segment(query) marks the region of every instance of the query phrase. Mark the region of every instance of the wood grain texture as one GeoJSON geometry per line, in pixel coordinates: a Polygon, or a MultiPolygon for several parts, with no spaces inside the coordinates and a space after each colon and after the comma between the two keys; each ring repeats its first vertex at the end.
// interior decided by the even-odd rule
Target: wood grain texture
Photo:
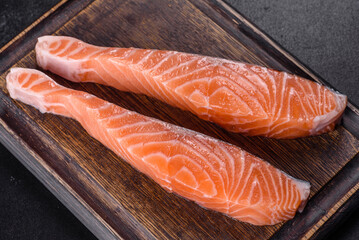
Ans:
{"type": "MultiPolygon", "coordinates": [[[[311,182],[312,186],[311,197],[306,212],[299,214],[290,222],[273,226],[259,227],[239,222],[216,212],[204,209],[195,204],[173,194],[168,193],[146,176],[138,172],[97,141],[93,139],[73,120],[48,114],[42,114],[33,108],[9,99],[5,85],[5,77],[8,72],[4,70],[0,78],[1,114],[4,135],[11,133],[7,140],[21,143],[12,147],[14,153],[17,149],[23,154],[18,154],[19,158],[24,158],[24,154],[31,151],[36,157],[25,159],[35,166],[31,168],[46,185],[53,186],[53,181],[47,180],[52,176],[56,176],[55,182],[61,182],[75,199],[63,200],[68,206],[73,201],[88,207],[76,213],[81,220],[81,211],[92,214],[91,220],[86,224],[99,238],[115,238],[121,236],[128,239],[208,239],[212,238],[237,239],[267,239],[273,236],[290,236],[292,229],[296,229],[297,236],[304,236],[325,214],[320,211],[330,210],[355,184],[356,178],[342,179],[335,177],[344,166],[348,165],[359,150],[359,140],[353,135],[358,133],[349,126],[358,126],[358,116],[348,108],[344,120],[345,125],[328,134],[295,140],[277,140],[258,137],[245,137],[238,134],[227,132],[214,124],[203,121],[193,115],[146,96],[122,92],[111,88],[88,83],[84,84],[71,83],[49,73],[56,81],[68,87],[87,91],[125,108],[197,131],[234,144],[260,157],[293,176],[311,182]],[[317,212],[316,208],[326,196],[329,191],[330,195],[325,208],[317,212]],[[294,228],[293,224],[310,220],[314,223],[294,228]],[[331,192],[334,186],[342,186],[339,190],[331,192]],[[107,231],[97,231],[100,227],[107,231]],[[29,148],[21,148],[22,144],[29,148]]],[[[55,21],[40,24],[47,28],[27,36],[30,42],[13,49],[22,57],[19,61],[8,53],[2,60],[8,68],[14,63],[18,67],[37,68],[33,48],[36,37],[40,34],[48,34],[57,29],[53,34],[72,36],[93,44],[107,46],[150,48],[174,50],[232,59],[261,65],[298,74],[308,78],[312,77],[284,55],[279,53],[245,22],[230,15],[216,1],[169,1],[155,0],[150,2],[137,0],[125,1],[112,1],[98,0],[88,5],[88,1],[72,1],[85,8],[77,14],[72,8],[65,8],[57,13],[55,21]],[[65,17],[68,21],[64,24],[65,17]]],[[[57,192],[60,186],[54,187],[53,192],[57,192]]],[[[351,165],[358,166],[357,161],[351,165]]]]}

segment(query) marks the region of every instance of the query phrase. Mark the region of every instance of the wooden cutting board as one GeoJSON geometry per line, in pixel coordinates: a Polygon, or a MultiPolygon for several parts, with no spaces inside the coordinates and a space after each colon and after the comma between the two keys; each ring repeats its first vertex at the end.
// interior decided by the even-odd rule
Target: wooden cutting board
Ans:
{"type": "Polygon", "coordinates": [[[5,77],[9,69],[16,66],[36,68],[34,49],[37,37],[48,34],[72,36],[93,44],[107,46],[167,49],[219,57],[257,64],[297,74],[327,84],[287,53],[242,16],[220,0],[147,1],[135,0],[121,1],[91,0],[68,1],[64,0],[57,5],[2,49],[0,55],[0,93],[1,97],[0,126],[1,142],[35,175],[98,237],[104,239],[124,238],[129,239],[219,239],[318,238],[328,232],[341,218],[343,210],[358,206],[359,170],[359,128],[359,111],[352,104],[348,105],[343,118],[343,124],[329,134],[295,140],[276,140],[258,137],[247,137],[228,132],[213,124],[200,120],[192,114],[145,96],[122,92],[94,84],[74,84],[48,73],[63,85],[90,92],[102,98],[134,111],[188,128],[234,144],[266,160],[294,177],[308,181],[312,184],[310,199],[303,213],[299,214],[291,221],[273,226],[259,227],[237,221],[217,212],[204,209],[193,203],[164,190],[153,181],[137,171],[88,135],[77,122],[63,117],[40,113],[35,109],[9,98],[5,85],[5,77]]]}

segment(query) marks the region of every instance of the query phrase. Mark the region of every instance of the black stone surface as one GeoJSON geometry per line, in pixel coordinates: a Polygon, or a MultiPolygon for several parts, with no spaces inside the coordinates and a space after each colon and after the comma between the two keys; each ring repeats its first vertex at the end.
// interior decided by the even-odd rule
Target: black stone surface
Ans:
{"type": "MultiPolygon", "coordinates": [[[[275,1],[263,0],[243,0],[239,1],[228,0],[229,3],[267,33],[300,60],[316,72],[343,93],[348,95],[355,104],[359,105],[359,14],[359,1],[355,0],[319,0],[313,1],[279,0],[275,1]]],[[[96,239],[93,235],[14,157],[0,144],[0,239],[96,239]]],[[[4,45],[59,1],[60,0],[0,0],[0,48],[4,45]]],[[[359,211],[355,212],[348,212],[349,219],[338,227],[328,239],[359,239],[359,211]]]]}

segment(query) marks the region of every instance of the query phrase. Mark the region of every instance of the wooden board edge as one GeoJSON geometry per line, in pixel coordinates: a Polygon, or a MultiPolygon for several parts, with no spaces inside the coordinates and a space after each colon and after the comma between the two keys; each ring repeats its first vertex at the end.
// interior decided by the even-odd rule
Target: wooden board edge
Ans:
{"type": "Polygon", "coordinates": [[[58,28],[71,19],[88,5],[95,0],[72,0],[74,1],[66,0],[62,0],[39,18],[14,38],[1,48],[0,53],[0,75],[7,70],[27,54],[34,48],[37,38],[43,35],[51,34],[57,30],[58,28]]]}
{"type": "Polygon", "coordinates": [[[119,239],[120,237],[79,195],[65,182],[61,178],[55,171],[51,169],[41,157],[36,153],[20,138],[7,125],[1,118],[0,121],[0,141],[26,168],[67,208],[99,239],[119,239]],[[17,149],[24,149],[25,153],[21,151],[17,149]]]}
{"type": "Polygon", "coordinates": [[[16,36],[8,42],[2,47],[0,49],[0,54],[12,44],[18,40],[42,21],[51,14],[68,1],[70,0],[62,0],[54,6],[49,10],[46,12],[35,21],[26,28],[16,36]]]}
{"type": "Polygon", "coordinates": [[[331,217],[327,220],[326,225],[329,226],[324,228],[320,228],[312,235],[311,240],[327,239],[327,238],[347,221],[349,217],[357,211],[359,210],[359,191],[357,190],[331,217]]]}
{"type": "Polygon", "coordinates": [[[325,232],[328,230],[328,227],[323,228],[321,227],[325,225],[323,224],[327,224],[331,221],[329,220],[335,221],[335,217],[339,220],[340,220],[338,216],[335,215],[339,213],[339,209],[349,202],[354,202],[358,203],[358,199],[352,196],[358,193],[359,193],[358,188],[359,190],[359,182],[351,189],[329,210],[327,212],[304,236],[302,239],[306,240],[307,239],[313,239],[318,238],[320,231],[325,232]]]}
{"type": "Polygon", "coordinates": [[[354,112],[350,108],[346,108],[342,119],[342,123],[345,128],[358,139],[359,139],[359,114],[354,112]]]}
{"type": "MultiPolygon", "coordinates": [[[[359,190],[359,154],[358,154],[348,163],[315,195],[310,200],[302,213],[298,214],[295,218],[283,225],[272,237],[272,239],[301,239],[299,238],[310,239],[321,228],[321,232],[325,227],[325,223],[329,221],[348,200],[359,190]],[[326,196],[332,196],[329,198],[326,196]]],[[[340,221],[337,215],[336,221],[340,221]]]]}

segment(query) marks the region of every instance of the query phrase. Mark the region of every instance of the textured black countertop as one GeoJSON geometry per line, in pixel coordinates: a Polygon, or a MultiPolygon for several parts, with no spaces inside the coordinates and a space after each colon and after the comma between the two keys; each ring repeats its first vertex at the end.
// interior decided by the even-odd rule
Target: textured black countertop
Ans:
{"type": "MultiPolygon", "coordinates": [[[[261,0],[254,1],[250,0],[227,0],[230,4],[254,23],[301,61],[320,75],[337,89],[348,96],[351,101],[358,106],[359,100],[359,0],[354,0],[339,1],[335,0],[300,1],[292,0],[279,0],[275,1],[261,0]]],[[[93,235],[14,157],[0,144],[0,239],[96,239],[93,235]]],[[[60,0],[0,0],[0,48],[13,38],[60,0]]],[[[347,213],[348,219],[342,224],[336,228],[328,239],[359,239],[359,211],[347,213]]]]}

